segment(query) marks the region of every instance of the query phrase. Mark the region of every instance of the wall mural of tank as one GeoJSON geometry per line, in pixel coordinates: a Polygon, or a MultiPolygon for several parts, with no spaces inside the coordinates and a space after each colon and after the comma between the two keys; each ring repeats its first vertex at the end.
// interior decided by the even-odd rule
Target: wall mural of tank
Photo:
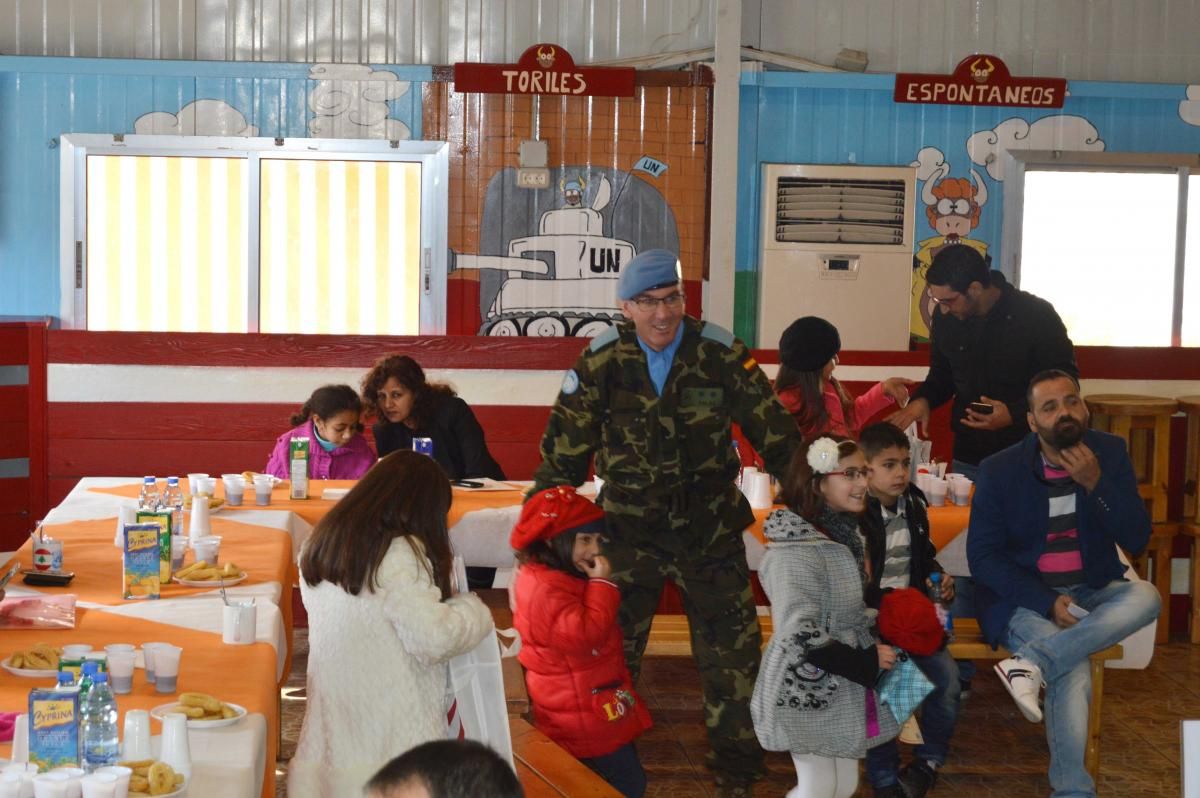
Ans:
{"type": "Polygon", "coordinates": [[[517,169],[505,167],[491,178],[485,194],[478,254],[452,253],[450,269],[479,271],[481,326],[478,334],[496,336],[596,336],[622,316],[615,290],[621,269],[640,251],[657,247],[679,252],[679,238],[674,213],[656,187],[626,171],[592,166],[569,166],[551,169],[551,189],[533,190],[517,188],[517,169]]]}

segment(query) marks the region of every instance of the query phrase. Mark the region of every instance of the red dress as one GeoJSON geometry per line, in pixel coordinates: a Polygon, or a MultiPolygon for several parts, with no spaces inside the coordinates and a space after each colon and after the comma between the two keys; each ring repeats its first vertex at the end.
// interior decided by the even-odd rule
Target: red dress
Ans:
{"type": "Polygon", "coordinates": [[[634,692],[624,658],[622,635],[616,619],[620,598],[618,587],[605,579],[583,579],[534,562],[520,566],[514,590],[514,624],[523,641],[518,657],[526,672],[527,688],[533,708],[534,726],[578,759],[608,755],[637,737],[653,723],[643,700],[634,692]]]}

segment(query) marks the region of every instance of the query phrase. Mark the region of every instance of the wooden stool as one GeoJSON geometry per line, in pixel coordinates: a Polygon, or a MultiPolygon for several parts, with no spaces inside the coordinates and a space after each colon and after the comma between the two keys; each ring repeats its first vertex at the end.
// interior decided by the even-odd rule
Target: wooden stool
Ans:
{"type": "Polygon", "coordinates": [[[1200,395],[1178,397],[1179,408],[1187,415],[1186,444],[1186,461],[1184,477],[1184,517],[1179,531],[1191,538],[1191,556],[1190,560],[1191,578],[1190,590],[1191,604],[1190,638],[1192,643],[1200,643],[1200,395]]]}
{"type": "Polygon", "coordinates": [[[1178,409],[1178,401],[1172,398],[1136,395],[1099,394],[1083,397],[1092,416],[1092,427],[1115,434],[1126,442],[1138,484],[1139,494],[1147,503],[1153,525],[1151,538],[1143,555],[1134,560],[1135,569],[1146,580],[1152,567],[1153,580],[1162,600],[1162,609],[1155,642],[1164,643],[1169,638],[1170,566],[1172,541],[1178,529],[1176,525],[1167,523],[1167,499],[1170,450],[1170,418],[1178,409]]]}

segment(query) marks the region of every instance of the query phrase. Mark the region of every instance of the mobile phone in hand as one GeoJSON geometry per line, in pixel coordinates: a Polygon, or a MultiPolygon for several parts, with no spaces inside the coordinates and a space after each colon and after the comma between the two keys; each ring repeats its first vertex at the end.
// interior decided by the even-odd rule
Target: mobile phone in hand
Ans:
{"type": "Polygon", "coordinates": [[[979,402],[970,402],[967,408],[980,415],[991,415],[994,411],[994,406],[991,404],[979,402]]]}
{"type": "Polygon", "coordinates": [[[1068,604],[1067,609],[1068,613],[1078,619],[1082,619],[1090,614],[1089,611],[1073,602],[1068,604]]]}

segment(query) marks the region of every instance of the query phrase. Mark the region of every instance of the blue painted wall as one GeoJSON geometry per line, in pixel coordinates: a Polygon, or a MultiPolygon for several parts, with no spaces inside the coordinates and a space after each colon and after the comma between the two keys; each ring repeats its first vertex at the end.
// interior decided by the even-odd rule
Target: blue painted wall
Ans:
{"type": "MultiPolygon", "coordinates": [[[[1081,117],[1095,129],[1107,152],[1200,152],[1200,99],[1188,100],[1189,87],[1182,85],[1072,82],[1063,110],[899,104],[892,102],[894,76],[763,72],[742,75],[736,263],[739,292],[756,292],[759,255],[761,170],[763,163],[907,165],[915,161],[921,148],[937,148],[949,165],[948,177],[969,178],[972,168],[981,176],[989,195],[971,237],[986,244],[995,264],[1003,264],[1000,249],[1004,184],[988,172],[984,164],[973,162],[967,144],[970,136],[992,130],[1007,120],[1019,119],[1032,124],[1051,116],[1081,117]]],[[[917,204],[916,242],[938,235],[926,218],[924,203],[917,204]]],[[[1069,134],[1054,144],[1031,147],[1035,149],[1086,149],[1069,134]]],[[[755,318],[737,318],[738,334],[754,336],[755,318]]],[[[738,296],[740,314],[757,307],[756,297],[738,296]]],[[[1193,97],[1200,98],[1200,89],[1192,87],[1193,97]]],[[[1072,122],[1072,129],[1083,129],[1082,123],[1072,122]]]]}
{"type": "MultiPolygon", "coordinates": [[[[318,82],[309,78],[310,65],[249,63],[17,57],[0,57],[0,315],[57,315],[60,305],[58,248],[59,230],[59,136],[66,133],[133,133],[136,119],[155,110],[176,114],[195,99],[218,99],[238,110],[263,137],[309,138],[309,93],[318,82]]],[[[389,116],[409,126],[412,140],[421,138],[421,83],[432,79],[431,67],[376,66],[414,84],[404,96],[389,102],[389,116]]]]}

